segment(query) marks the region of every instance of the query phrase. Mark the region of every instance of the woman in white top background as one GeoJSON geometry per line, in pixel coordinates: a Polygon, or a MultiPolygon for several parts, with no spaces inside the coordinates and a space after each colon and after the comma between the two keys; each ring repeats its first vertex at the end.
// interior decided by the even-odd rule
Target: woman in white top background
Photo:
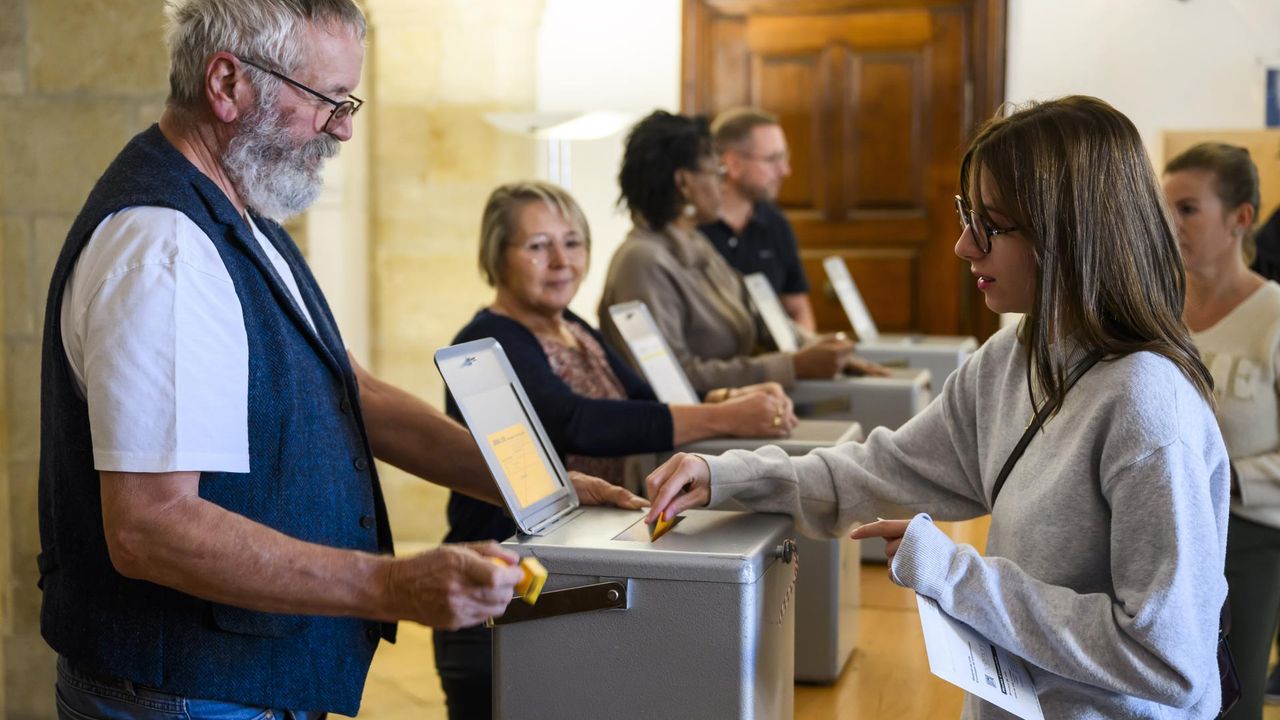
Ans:
{"type": "Polygon", "coordinates": [[[1245,249],[1259,204],[1258,172],[1246,149],[1220,143],[1201,143],[1174,158],[1166,166],[1162,183],[1174,218],[1187,276],[1187,297],[1183,317],[1214,381],[1218,420],[1232,465],[1232,492],[1226,566],[1232,622],[1229,640],[1242,684],[1242,698],[1227,718],[1256,720],[1261,718],[1267,663],[1280,616],[1280,413],[1277,394],[1280,380],[1280,286],[1249,270],[1245,249]]]}
{"type": "MultiPolygon", "coordinates": [[[[1230,466],[1213,411],[1211,380],[1183,323],[1185,272],[1159,184],[1133,122],[1099,99],[1077,96],[1036,104],[985,125],[962,160],[958,205],[963,229],[955,248],[994,311],[1026,313],[1022,325],[998,331],[946,381],[934,403],[894,432],[877,427],[863,443],[848,443],[792,458],[773,447],[712,457],[679,454],[649,476],[650,518],[733,499],[755,510],[790,513],[803,533],[835,536],[878,517],[913,519],[876,521],[857,529],[853,537],[885,536],[893,580],[937,602],[941,610],[1026,661],[1046,718],[1214,718],[1222,706],[1217,664],[1218,619],[1226,593],[1224,574],[1230,466]],[[956,520],[991,515],[986,556],[947,537],[930,519],[956,520]],[[1057,408],[1026,446],[997,495],[996,482],[1033,416],[1048,403],[1057,408]]],[[[1009,713],[972,695],[964,702],[966,718],[1009,718],[1009,713]]]]}

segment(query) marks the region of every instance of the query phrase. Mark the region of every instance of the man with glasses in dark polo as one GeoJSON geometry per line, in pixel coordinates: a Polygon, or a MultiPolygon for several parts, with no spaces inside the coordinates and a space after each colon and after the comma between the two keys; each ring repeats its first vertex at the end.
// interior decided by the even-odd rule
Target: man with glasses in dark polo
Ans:
{"type": "MultiPolygon", "coordinates": [[[[468,433],[442,414],[351,363],[326,302],[298,249],[277,222],[306,209],[319,193],[321,167],[351,135],[361,100],[354,95],[363,62],[364,17],[351,0],[174,0],[168,4],[171,94],[160,122],[132,139],[102,176],[76,219],[53,273],[44,334],[40,498],[42,634],[59,655],[56,697],[60,718],[314,718],[331,711],[355,715],[373,651],[401,619],[453,630],[503,613],[521,573],[498,545],[446,546],[411,557],[395,558],[373,457],[495,504],[500,498],[468,433]]],[[[576,478],[580,494],[630,503],[637,499],[594,478],[576,478]]]]}
{"type": "Polygon", "coordinates": [[[722,202],[719,219],[699,228],[732,266],[744,275],[763,271],[778,294],[789,316],[797,323],[810,331],[815,330],[815,321],[808,295],[809,286],[800,259],[792,226],[775,203],[783,180],[790,175],[790,157],[785,136],[776,116],[756,108],[734,108],[718,114],[711,126],[723,169],[722,202]]]}

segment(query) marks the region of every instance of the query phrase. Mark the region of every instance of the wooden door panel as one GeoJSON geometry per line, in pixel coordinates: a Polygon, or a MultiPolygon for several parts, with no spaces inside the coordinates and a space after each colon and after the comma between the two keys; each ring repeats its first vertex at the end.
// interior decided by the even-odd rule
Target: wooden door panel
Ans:
{"type": "Polygon", "coordinates": [[[822,265],[823,258],[836,254],[844,259],[880,331],[885,332],[905,332],[917,326],[917,302],[913,290],[918,270],[917,256],[914,249],[847,250],[831,253],[804,252],[802,262],[813,289],[815,320],[823,327],[831,331],[852,329],[847,316],[830,286],[822,265]]]}
{"type": "Polygon", "coordinates": [[[793,228],[802,248],[809,247],[833,250],[843,246],[856,246],[877,245],[892,246],[905,245],[916,246],[932,234],[934,226],[932,219],[919,213],[904,214],[900,212],[886,211],[878,213],[866,212],[855,221],[830,222],[824,219],[810,219],[788,215],[792,222],[793,228]]]}
{"type": "Polygon", "coordinates": [[[981,300],[952,251],[957,234],[951,203],[960,159],[976,119],[986,118],[1002,100],[1005,0],[685,0],[684,110],[712,114],[732,105],[753,104],[778,114],[791,147],[793,175],[783,184],[778,202],[793,224],[813,290],[811,295],[820,329],[846,328],[848,323],[834,298],[825,296],[821,258],[834,253],[844,256],[879,325],[888,331],[971,332],[985,336],[996,328],[996,318],[981,311],[981,300]]]}
{"type": "Polygon", "coordinates": [[[926,159],[924,131],[926,102],[923,96],[923,64],[919,53],[911,54],[853,54],[846,65],[846,80],[843,154],[846,196],[843,204],[846,219],[856,220],[868,211],[905,210],[923,214],[924,189],[921,183],[926,159]]]}
{"type": "Polygon", "coordinates": [[[825,167],[829,160],[822,155],[825,145],[824,134],[825,96],[820,53],[793,55],[752,54],[753,63],[750,104],[768,108],[778,116],[785,133],[792,158],[791,162],[792,174],[782,185],[778,202],[794,215],[819,215],[826,204],[823,191],[825,167]]]}
{"type": "MultiPolygon", "coordinates": [[[[711,25],[709,49],[714,62],[711,66],[711,77],[749,77],[751,73],[751,56],[747,46],[745,18],[726,18],[711,25]]],[[[744,83],[716,83],[713,85],[715,94],[712,107],[721,109],[749,104],[749,86],[744,83]]]]}
{"type": "Polygon", "coordinates": [[[922,188],[930,222],[929,240],[922,248],[918,266],[917,289],[918,327],[925,332],[941,334],[973,333],[984,337],[998,329],[998,316],[989,312],[986,326],[974,326],[970,314],[972,302],[983,303],[966,265],[955,256],[954,245],[959,236],[952,198],[958,190],[959,163],[966,148],[970,129],[967,124],[973,115],[972,77],[965,58],[967,17],[960,7],[942,8],[934,13],[934,35],[930,46],[929,85],[925,93],[931,100],[930,117],[925,126],[930,157],[923,165],[922,188]]]}
{"type": "Polygon", "coordinates": [[[747,17],[747,45],[756,53],[817,52],[833,45],[844,45],[861,49],[891,49],[903,47],[917,47],[927,42],[932,32],[930,12],[921,10],[894,12],[862,12],[838,14],[754,15],[747,17]]]}

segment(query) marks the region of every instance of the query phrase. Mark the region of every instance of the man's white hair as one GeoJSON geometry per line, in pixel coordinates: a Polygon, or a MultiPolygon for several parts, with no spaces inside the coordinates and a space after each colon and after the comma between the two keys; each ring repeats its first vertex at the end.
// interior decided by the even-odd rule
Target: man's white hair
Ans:
{"type": "Polygon", "coordinates": [[[347,29],[362,42],[367,31],[363,13],[353,0],[167,0],[165,8],[168,23],[166,39],[170,56],[170,104],[180,107],[192,107],[202,98],[206,66],[211,55],[224,51],[262,64],[284,74],[294,73],[302,59],[304,30],[308,24],[318,24],[347,29]]]}

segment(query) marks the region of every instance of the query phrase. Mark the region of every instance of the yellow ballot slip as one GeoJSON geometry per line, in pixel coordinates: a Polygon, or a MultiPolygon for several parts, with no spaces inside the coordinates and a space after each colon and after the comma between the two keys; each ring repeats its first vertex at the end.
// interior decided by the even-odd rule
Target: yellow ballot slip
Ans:
{"type": "MultiPolygon", "coordinates": [[[[533,556],[521,558],[519,565],[525,575],[515,586],[516,591],[527,604],[532,605],[536,603],[545,584],[548,574],[544,566],[533,556]]],[[[496,564],[506,566],[507,564],[502,558],[490,558],[496,564]]]]}
{"type": "Polygon", "coordinates": [[[650,542],[655,541],[671,529],[675,525],[679,518],[667,519],[665,513],[661,513],[657,521],[649,525],[650,535],[650,542]]]}
{"type": "Polygon", "coordinates": [[[554,492],[558,486],[537,448],[533,439],[524,423],[519,423],[487,435],[487,440],[492,448],[500,466],[522,507],[526,507],[554,492]]]}

